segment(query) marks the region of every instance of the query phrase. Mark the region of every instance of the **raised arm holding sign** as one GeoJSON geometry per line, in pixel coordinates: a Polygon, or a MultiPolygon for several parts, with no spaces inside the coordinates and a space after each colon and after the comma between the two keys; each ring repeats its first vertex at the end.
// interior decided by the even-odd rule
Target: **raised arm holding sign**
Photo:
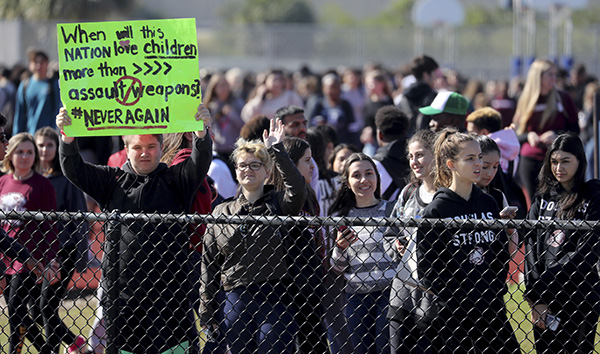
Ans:
{"type": "MultiPolygon", "coordinates": [[[[191,268],[188,255],[189,235],[185,224],[142,224],[133,222],[120,224],[120,243],[113,245],[108,243],[104,245],[106,252],[110,252],[110,247],[119,247],[119,263],[102,266],[118,267],[119,276],[118,284],[120,305],[116,321],[119,325],[117,337],[112,339],[121,351],[162,353],[168,349],[179,346],[183,348],[197,339],[190,301],[183,301],[191,290],[187,277],[191,268]],[[164,326],[164,323],[176,323],[177,326],[164,326]]],[[[60,162],[64,174],[73,184],[96,200],[104,212],[116,210],[132,213],[189,213],[192,201],[210,166],[212,155],[212,140],[208,134],[210,116],[206,108],[201,104],[194,119],[204,121],[207,129],[195,132],[191,155],[182,163],[169,167],[159,162],[162,155],[162,134],[128,135],[124,136],[128,161],[121,168],[95,165],[82,161],[75,138],[63,135],[59,150],[60,162]]],[[[70,125],[71,119],[64,108],[56,118],[57,125],[62,131],[70,125]]]]}
{"type": "MultiPolygon", "coordinates": [[[[196,121],[201,121],[204,129],[202,130],[195,131],[196,136],[202,139],[206,136],[207,132],[211,125],[211,117],[209,112],[207,108],[202,104],[200,104],[195,115],[196,121]]],[[[65,135],[65,128],[71,125],[72,121],[67,112],[66,108],[61,108],[56,118],[56,124],[61,132],[62,141],[68,144],[74,141],[74,137],[65,135]]]]}
{"type": "MultiPolygon", "coordinates": [[[[129,213],[189,213],[196,191],[205,177],[212,159],[212,141],[209,134],[210,114],[201,102],[194,20],[160,20],[58,25],[61,89],[64,106],[56,117],[56,123],[62,134],[59,155],[63,173],[73,184],[96,200],[104,212],[116,210],[129,213]],[[74,137],[87,135],[123,135],[128,159],[122,168],[94,165],[83,161],[74,137]],[[191,155],[181,163],[170,167],[160,162],[163,144],[162,133],[191,131],[196,130],[191,155]]],[[[114,285],[105,280],[107,288],[118,288],[117,313],[113,323],[118,324],[118,331],[111,340],[121,352],[146,353],[179,352],[198,339],[191,303],[187,298],[191,289],[188,277],[191,267],[189,260],[189,234],[185,224],[147,224],[128,222],[119,225],[120,242],[104,244],[107,255],[118,246],[119,261],[115,264],[103,264],[103,271],[118,268],[118,279],[114,285]]]]}

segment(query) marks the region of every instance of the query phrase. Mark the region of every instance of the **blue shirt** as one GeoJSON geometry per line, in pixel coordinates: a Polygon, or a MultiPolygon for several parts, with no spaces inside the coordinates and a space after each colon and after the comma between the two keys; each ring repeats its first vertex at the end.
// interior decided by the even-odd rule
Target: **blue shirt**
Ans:
{"type": "Polygon", "coordinates": [[[38,80],[30,78],[27,85],[25,95],[23,91],[26,81],[23,81],[19,86],[16,98],[16,105],[13,128],[13,135],[22,132],[28,132],[33,135],[40,128],[47,126],[56,128],[55,120],[61,106],[60,96],[58,82],[52,79],[38,80]]]}

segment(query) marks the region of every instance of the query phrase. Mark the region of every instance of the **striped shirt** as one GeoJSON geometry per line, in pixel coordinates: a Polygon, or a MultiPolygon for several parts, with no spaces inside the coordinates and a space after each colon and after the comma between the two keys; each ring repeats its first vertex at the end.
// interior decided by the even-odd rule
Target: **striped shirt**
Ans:
{"type": "MultiPolygon", "coordinates": [[[[347,284],[346,293],[369,293],[383,290],[388,287],[395,276],[397,264],[388,254],[389,248],[395,245],[384,238],[384,232],[386,228],[382,223],[382,226],[353,226],[349,227],[358,237],[357,241],[344,250],[339,247],[334,247],[331,261],[334,270],[344,274],[347,284]]],[[[385,217],[388,201],[381,201],[376,205],[371,207],[351,209],[348,215],[349,218],[358,217],[364,218],[373,217],[385,217]]]]}

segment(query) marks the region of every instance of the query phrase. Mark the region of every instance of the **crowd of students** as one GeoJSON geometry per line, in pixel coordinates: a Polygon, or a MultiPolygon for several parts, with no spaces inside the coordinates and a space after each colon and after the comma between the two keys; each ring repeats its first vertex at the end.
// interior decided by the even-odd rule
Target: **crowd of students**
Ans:
{"type": "MultiPolygon", "coordinates": [[[[0,180],[0,206],[3,211],[30,210],[86,211],[96,201],[102,208],[117,204],[139,212],[193,212],[229,216],[326,216],[352,218],[521,219],[598,221],[600,182],[589,178],[590,123],[589,97],[599,85],[578,66],[569,81],[551,60],[534,60],[524,82],[489,81],[485,86],[473,80],[465,85],[459,74],[440,68],[433,58],[421,55],[395,73],[379,65],[367,65],[364,70],[342,69],[316,74],[305,68],[292,74],[276,69],[250,78],[237,69],[203,76],[204,102],[198,112],[210,111],[209,136],[199,143],[192,133],[123,137],[124,149],[119,151],[120,139],[104,141],[115,145],[110,160],[94,138],[79,140],[80,149],[57,130],[69,122],[67,111],[54,107],[56,93],[45,53],[33,52],[30,59],[31,78],[22,81],[5,110],[12,130],[0,180]],[[154,194],[151,205],[141,205],[149,178],[165,171],[180,171],[212,140],[213,159],[200,164],[209,172],[200,185],[159,179],[157,184],[173,198],[171,209],[154,194]],[[114,167],[99,167],[73,158],[80,150],[86,160],[114,167]],[[126,189],[114,201],[114,182],[126,189]],[[46,110],[53,110],[57,122],[48,123],[46,110]],[[185,196],[179,195],[179,183],[185,187],[185,196]]],[[[593,352],[600,307],[599,242],[595,232],[548,229],[488,229],[477,224],[467,229],[449,228],[442,223],[428,227],[363,226],[340,224],[336,227],[272,225],[251,222],[196,225],[185,232],[188,238],[166,229],[162,236],[174,234],[169,245],[155,231],[127,226],[119,253],[133,264],[121,264],[119,284],[124,297],[117,346],[131,352],[160,352],[178,345],[191,352],[238,353],[365,353],[520,352],[505,306],[506,280],[510,262],[516,262],[522,245],[525,253],[525,300],[530,304],[537,352],[593,352]],[[195,309],[207,341],[202,347],[188,309],[195,309]],[[159,318],[169,329],[148,323],[159,318]],[[139,273],[144,262],[152,262],[151,268],[139,273]],[[176,304],[162,292],[177,294],[176,304]],[[167,290],[174,279],[182,288],[167,290]],[[147,247],[154,245],[165,249],[161,254],[147,247]]],[[[1,244],[6,277],[5,297],[8,305],[11,353],[21,352],[25,336],[42,353],[56,353],[62,341],[70,352],[103,353],[105,343],[103,314],[99,311],[89,341],[67,329],[57,311],[71,276],[87,264],[87,223],[7,220],[2,223],[5,232],[17,242],[1,244]]]]}

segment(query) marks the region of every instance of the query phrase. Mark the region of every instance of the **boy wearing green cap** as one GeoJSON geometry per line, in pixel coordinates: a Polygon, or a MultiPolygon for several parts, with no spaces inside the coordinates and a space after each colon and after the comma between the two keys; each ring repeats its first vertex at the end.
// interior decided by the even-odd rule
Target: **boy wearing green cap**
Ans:
{"type": "Polygon", "coordinates": [[[453,126],[462,132],[466,132],[466,117],[469,104],[465,97],[455,92],[448,91],[444,91],[438,93],[432,103],[428,106],[418,109],[422,114],[431,116],[429,126],[432,131],[437,132],[448,126],[453,126]]]}

